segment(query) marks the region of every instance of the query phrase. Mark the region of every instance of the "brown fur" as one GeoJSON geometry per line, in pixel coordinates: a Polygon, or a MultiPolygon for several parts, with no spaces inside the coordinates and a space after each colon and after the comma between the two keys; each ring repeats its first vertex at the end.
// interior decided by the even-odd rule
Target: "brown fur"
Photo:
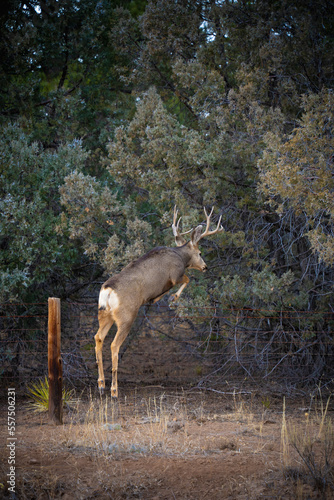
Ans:
{"type": "MultiPolygon", "coordinates": [[[[99,321],[99,330],[95,336],[96,348],[96,356],[99,375],[98,384],[101,391],[105,388],[105,382],[102,357],[102,348],[104,339],[115,321],[117,328],[117,332],[111,345],[112,367],[112,379],[111,394],[114,398],[118,396],[117,378],[118,358],[119,349],[127,336],[141,306],[146,303],[154,303],[159,300],[173,287],[178,284],[182,287],[171,297],[175,302],[189,282],[189,278],[184,274],[187,268],[197,269],[204,272],[206,265],[202,258],[197,244],[202,235],[202,226],[198,226],[191,232],[191,241],[185,242],[178,230],[179,222],[176,226],[177,212],[175,208],[174,213],[173,231],[177,247],[156,247],[138,259],[128,265],[119,273],[111,277],[103,284],[100,292],[98,317],[99,321]]],[[[220,219],[216,230],[209,232],[209,224],[212,210],[210,216],[207,216],[207,227],[203,235],[213,234],[219,230],[220,219]]]]}

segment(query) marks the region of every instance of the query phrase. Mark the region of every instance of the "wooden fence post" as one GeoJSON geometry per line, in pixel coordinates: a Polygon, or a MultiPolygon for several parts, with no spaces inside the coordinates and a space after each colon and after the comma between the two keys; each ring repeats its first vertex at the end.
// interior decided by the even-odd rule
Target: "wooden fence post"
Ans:
{"type": "Polygon", "coordinates": [[[60,299],[56,298],[48,298],[48,366],[49,388],[49,400],[48,407],[50,419],[57,424],[63,424],[63,419],[62,385],[62,362],[60,353],[61,343],[61,316],[60,299]]]}

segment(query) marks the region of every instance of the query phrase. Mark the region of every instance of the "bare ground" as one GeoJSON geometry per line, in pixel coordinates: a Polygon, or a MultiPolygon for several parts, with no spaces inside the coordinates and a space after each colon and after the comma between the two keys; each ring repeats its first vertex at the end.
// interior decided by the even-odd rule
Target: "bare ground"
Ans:
{"type": "MultiPolygon", "coordinates": [[[[7,418],[8,406],[5,387],[1,392],[3,398],[0,407],[3,418],[0,430],[1,449],[0,476],[0,498],[11,498],[21,500],[68,499],[157,499],[161,500],[270,499],[334,499],[329,479],[333,482],[334,445],[332,420],[333,410],[332,404],[326,408],[322,402],[313,400],[310,413],[310,397],[296,399],[285,397],[286,408],[283,414],[283,395],[275,392],[274,387],[263,389],[258,386],[247,389],[231,380],[225,381],[220,393],[199,390],[195,387],[207,368],[186,347],[161,335],[152,333],[141,336],[133,342],[121,360],[119,372],[119,400],[115,403],[109,397],[99,398],[95,382],[82,393],[76,392],[77,403],[73,407],[64,409],[64,425],[57,426],[49,422],[47,414],[37,414],[28,409],[24,388],[16,395],[15,494],[11,494],[8,489],[9,458],[7,418]],[[300,430],[307,443],[311,432],[316,469],[322,482],[318,484],[288,441],[287,428],[300,430]],[[331,435],[323,441],[319,439],[320,428],[324,429],[324,415],[331,435]],[[322,467],[324,444],[331,468],[322,467]]],[[[110,373],[110,341],[104,345],[105,370],[107,378],[110,373]]],[[[96,372],[93,346],[87,354],[91,373],[96,372]]]]}
{"type": "MultiPolygon", "coordinates": [[[[283,406],[281,398],[267,397],[263,398],[249,394],[236,395],[154,388],[127,390],[123,388],[121,397],[117,403],[97,395],[82,394],[74,408],[65,410],[63,426],[57,426],[49,422],[46,414],[35,414],[28,409],[25,401],[17,401],[16,420],[16,440],[15,460],[16,464],[15,493],[11,498],[24,499],[74,498],[83,499],[200,499],[293,499],[334,498],[332,490],[321,491],[296,461],[291,450],[284,457],[282,439],[283,406]]],[[[289,401],[284,416],[290,425],[303,428],[306,417],[305,401],[289,401]]],[[[2,446],[0,486],[0,497],[9,498],[7,479],[8,467],[8,448],[2,446]]],[[[1,426],[1,440],[4,444],[8,436],[7,427],[1,426]]]]}

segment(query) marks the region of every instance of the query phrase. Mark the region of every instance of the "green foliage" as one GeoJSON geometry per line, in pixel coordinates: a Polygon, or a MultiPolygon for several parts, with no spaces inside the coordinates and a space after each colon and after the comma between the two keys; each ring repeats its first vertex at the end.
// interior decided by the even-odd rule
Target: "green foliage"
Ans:
{"type": "MultiPolygon", "coordinates": [[[[320,104],[321,94],[311,94],[301,105],[301,94],[305,89],[305,81],[296,77],[295,70],[302,71],[294,49],[311,43],[299,27],[300,20],[309,23],[309,12],[297,13],[289,3],[277,9],[277,4],[243,3],[237,6],[222,4],[219,9],[199,3],[195,6],[178,6],[165,0],[160,2],[149,2],[139,23],[127,10],[118,9],[113,26],[112,36],[123,57],[130,57],[131,64],[115,66],[126,83],[137,89],[135,113],[130,120],[115,128],[107,145],[108,157],[104,163],[108,177],[104,174],[104,181],[79,178],[71,185],[80,192],[83,181],[94,186],[94,195],[88,188],[81,201],[72,195],[62,199],[71,235],[80,237],[88,256],[113,271],[160,239],[158,229],[170,225],[172,207],[176,203],[183,215],[183,229],[193,227],[202,219],[202,205],[218,205],[224,216],[228,230],[211,242],[203,242],[205,257],[212,269],[200,299],[195,289],[189,289],[181,302],[207,303],[211,283],[216,280],[215,295],[221,304],[236,301],[237,307],[264,307],[275,310],[283,307],[300,309],[327,305],[326,294],[318,299],[311,284],[321,276],[309,242],[314,240],[318,226],[309,228],[310,221],[297,203],[287,202],[285,212],[279,216],[269,210],[264,197],[273,196],[275,175],[282,175],[283,147],[287,158],[299,159],[299,148],[288,149],[289,142],[304,130],[298,141],[305,144],[304,136],[315,115],[296,121],[302,105],[309,111],[320,104]],[[146,212],[150,227],[144,239],[127,229],[127,219],[130,213],[142,220],[146,212]],[[164,12],[182,9],[182,18],[166,26],[164,12]],[[287,35],[284,18],[288,13],[291,17],[291,34],[287,35]],[[200,18],[204,11],[207,22],[201,23],[200,18]],[[297,130],[291,135],[291,122],[297,130]],[[264,189],[264,174],[268,183],[264,189]],[[155,28],[159,17],[159,31],[155,28]],[[261,197],[257,188],[261,184],[261,197]],[[154,210],[154,220],[149,214],[154,210]]],[[[316,134],[317,124],[310,142],[319,146],[309,158],[310,165],[318,164],[327,140],[316,134]]],[[[330,107],[328,101],[319,108],[319,116],[330,107]]],[[[172,234],[164,237],[164,242],[172,244],[172,234]]],[[[326,291],[332,278],[320,285],[326,291]]],[[[297,196],[298,191],[292,187],[290,196],[297,196]]],[[[63,189],[69,189],[70,176],[63,189]]],[[[324,30],[316,18],[318,30],[324,30]]],[[[328,151],[333,146],[329,140],[328,151]]]]}
{"type": "MultiPolygon", "coordinates": [[[[289,136],[279,136],[269,133],[266,138],[266,148],[263,155],[263,159],[258,162],[261,169],[261,190],[276,204],[280,201],[293,207],[297,214],[303,212],[307,215],[311,229],[307,234],[313,248],[327,264],[332,264],[334,260],[334,240],[333,231],[334,203],[333,190],[334,186],[333,169],[333,160],[334,138],[333,130],[334,110],[334,97],[331,91],[324,90],[318,94],[312,94],[303,98],[304,113],[297,126],[289,136]]],[[[277,209],[280,213],[285,208],[281,203],[277,209]]]]}
{"type": "Polygon", "coordinates": [[[136,114],[128,127],[118,128],[115,133],[115,139],[108,145],[110,163],[108,167],[110,174],[122,184],[127,192],[131,193],[136,190],[141,190],[142,195],[148,193],[148,200],[160,209],[164,209],[169,201],[173,198],[183,205],[180,190],[183,183],[188,183],[190,190],[192,186],[200,190],[198,196],[204,188],[210,189],[211,181],[208,177],[211,172],[203,172],[205,165],[203,157],[208,155],[205,142],[198,132],[181,126],[178,122],[164,107],[161,99],[153,87],[138,101],[136,114]],[[200,174],[202,178],[199,186],[199,179],[200,174]],[[196,161],[196,170],[193,166],[196,161]]]}
{"type": "Polygon", "coordinates": [[[140,219],[137,213],[135,204],[129,200],[125,202],[119,194],[116,187],[113,193],[108,186],[104,186],[91,176],[75,171],[65,178],[65,184],[60,188],[61,202],[66,211],[62,216],[62,221],[58,228],[59,232],[69,232],[70,238],[79,239],[82,243],[85,254],[105,267],[109,273],[114,272],[121,266],[142,255],[151,240],[152,230],[150,223],[140,219]]]}
{"type": "Polygon", "coordinates": [[[32,143],[28,134],[27,135],[19,125],[15,124],[2,128],[0,134],[0,190],[1,194],[0,207],[1,216],[0,223],[1,245],[0,268],[1,291],[0,296],[1,301],[23,298],[29,288],[47,282],[53,273],[69,273],[76,253],[67,238],[61,237],[55,233],[55,225],[59,217],[60,208],[59,201],[58,185],[63,182],[64,175],[76,165],[84,162],[87,155],[83,150],[79,140],[64,145],[54,152],[43,150],[38,143],[32,143]]]}
{"type": "Polygon", "coordinates": [[[222,277],[221,281],[218,285],[216,291],[219,292],[220,299],[223,307],[229,309],[241,309],[245,308],[254,309],[264,309],[268,314],[272,311],[292,308],[297,310],[306,306],[308,298],[307,294],[303,293],[297,293],[293,286],[296,281],[294,274],[289,270],[280,277],[277,276],[269,266],[261,271],[253,271],[248,280],[242,279],[239,275],[222,277]]]}
{"type": "MultiPolygon", "coordinates": [[[[192,311],[212,305],[241,314],[243,308],[266,309],[269,315],[283,309],[302,311],[292,328],[299,330],[304,312],[319,311],[304,329],[304,336],[330,330],[330,321],[320,311],[329,311],[333,282],[334,243],[333,220],[333,67],[334,41],[332,30],[334,12],[328,2],[319,1],[317,7],[301,1],[176,2],[172,0],[114,2],[91,0],[74,2],[25,3],[23,7],[13,0],[0,17],[2,58],[0,62],[0,120],[1,211],[0,264],[1,300],[36,296],[43,297],[56,289],[66,296],[82,282],[90,283],[104,270],[110,274],[155,245],[173,245],[171,226],[173,205],[179,206],[184,231],[204,221],[203,206],[215,206],[215,218],[222,214],[226,232],[200,243],[210,271],[204,276],[196,277],[196,286],[187,288],[180,304],[192,311]]],[[[277,329],[284,326],[281,315],[276,322],[277,329]]]]}

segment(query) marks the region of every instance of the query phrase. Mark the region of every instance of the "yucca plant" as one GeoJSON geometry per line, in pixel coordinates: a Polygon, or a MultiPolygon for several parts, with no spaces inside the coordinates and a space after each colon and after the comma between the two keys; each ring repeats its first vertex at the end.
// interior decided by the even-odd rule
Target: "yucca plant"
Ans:
{"type": "MultiPolygon", "coordinates": [[[[41,412],[48,411],[49,393],[49,382],[47,377],[45,375],[45,379],[34,382],[27,386],[27,392],[29,396],[32,400],[28,404],[29,408],[35,412],[41,412]]],[[[74,390],[70,390],[63,388],[62,395],[63,405],[73,406],[77,401],[73,398],[74,390]]]]}

